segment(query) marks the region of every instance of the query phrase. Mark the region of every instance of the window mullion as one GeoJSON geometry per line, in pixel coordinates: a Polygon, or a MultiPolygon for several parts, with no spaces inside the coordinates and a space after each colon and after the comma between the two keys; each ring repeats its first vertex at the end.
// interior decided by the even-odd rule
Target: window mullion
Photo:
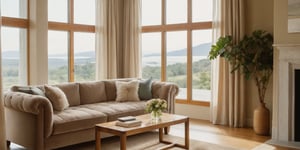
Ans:
{"type": "Polygon", "coordinates": [[[192,30],[188,29],[190,30],[187,30],[187,82],[186,80],[187,84],[187,100],[190,101],[192,100],[192,55],[193,57],[192,50],[192,30]]]}
{"type": "MultiPolygon", "coordinates": [[[[74,32],[73,30],[69,30],[69,80],[70,82],[74,82],[74,32]]],[[[71,26],[74,25],[74,0],[69,0],[69,23],[71,26]]]]}
{"type": "MultiPolygon", "coordinates": [[[[161,61],[162,59],[161,64],[162,62],[161,67],[162,65],[161,70],[161,81],[166,81],[166,76],[167,78],[166,71],[166,67],[167,69],[166,63],[167,65],[166,60],[166,31],[163,30],[161,34],[162,34],[161,37],[161,61]]],[[[166,23],[166,0],[162,0],[162,25],[163,27],[166,23]]]]}

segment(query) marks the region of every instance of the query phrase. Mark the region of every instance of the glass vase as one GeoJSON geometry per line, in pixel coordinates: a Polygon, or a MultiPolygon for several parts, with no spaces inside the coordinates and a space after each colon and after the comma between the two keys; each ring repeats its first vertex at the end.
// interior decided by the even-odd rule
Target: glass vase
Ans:
{"type": "Polygon", "coordinates": [[[156,110],[158,111],[153,111],[151,112],[151,116],[152,122],[156,123],[160,122],[162,113],[161,110],[156,110]]]}

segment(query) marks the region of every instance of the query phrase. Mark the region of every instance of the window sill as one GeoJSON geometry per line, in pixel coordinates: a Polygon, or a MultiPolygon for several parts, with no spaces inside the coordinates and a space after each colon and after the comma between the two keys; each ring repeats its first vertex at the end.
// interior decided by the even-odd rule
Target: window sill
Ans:
{"type": "Polygon", "coordinates": [[[204,101],[198,101],[188,100],[176,99],[176,101],[175,102],[179,104],[184,104],[195,105],[209,107],[210,106],[210,102],[204,101]]]}

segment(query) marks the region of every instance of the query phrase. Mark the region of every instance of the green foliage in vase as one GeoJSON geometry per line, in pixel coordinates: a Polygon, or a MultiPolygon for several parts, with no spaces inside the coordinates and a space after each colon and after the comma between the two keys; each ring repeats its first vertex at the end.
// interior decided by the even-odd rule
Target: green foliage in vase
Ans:
{"type": "Polygon", "coordinates": [[[265,94],[269,80],[272,74],[273,68],[273,36],[265,31],[259,30],[255,30],[250,36],[246,35],[241,41],[237,42],[233,40],[231,36],[220,37],[214,46],[213,44],[210,51],[208,58],[211,60],[215,59],[219,56],[230,62],[232,68],[231,72],[237,71],[241,71],[244,75],[246,79],[254,78],[258,89],[259,97],[260,102],[263,103],[264,101],[265,94]]]}

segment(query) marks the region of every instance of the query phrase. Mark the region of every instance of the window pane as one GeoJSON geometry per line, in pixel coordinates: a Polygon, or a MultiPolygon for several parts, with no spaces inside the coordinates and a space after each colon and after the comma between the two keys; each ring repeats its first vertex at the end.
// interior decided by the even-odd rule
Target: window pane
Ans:
{"type": "Polygon", "coordinates": [[[27,83],[27,45],[26,47],[27,39],[27,35],[26,29],[12,28],[6,27],[2,27],[1,31],[2,52],[2,66],[3,86],[3,90],[7,90],[13,85],[26,85],[27,83]]]}
{"type": "Polygon", "coordinates": [[[150,25],[160,25],[161,23],[161,5],[161,0],[142,0],[142,24],[143,26],[150,25]]]}
{"type": "Polygon", "coordinates": [[[187,32],[185,31],[181,31],[177,32],[167,32],[167,81],[177,83],[180,89],[179,93],[177,97],[177,98],[182,99],[186,99],[187,97],[187,70],[186,72],[187,64],[187,32]]]}
{"type": "Polygon", "coordinates": [[[82,24],[95,25],[95,9],[96,5],[95,4],[95,0],[74,0],[74,23],[78,24],[82,24]]]}
{"type": "Polygon", "coordinates": [[[182,23],[186,23],[187,21],[187,0],[166,0],[166,23],[169,24],[182,23]]]}
{"type": "Polygon", "coordinates": [[[27,18],[27,0],[1,0],[1,10],[2,16],[18,18],[27,18]]]}
{"type": "Polygon", "coordinates": [[[68,32],[62,31],[48,31],[48,83],[51,84],[55,84],[63,82],[68,82],[68,32]]]}
{"type": "Polygon", "coordinates": [[[192,46],[193,56],[192,73],[193,71],[192,80],[192,88],[193,86],[192,94],[193,100],[210,101],[211,99],[210,83],[211,79],[211,65],[210,61],[207,57],[210,50],[211,45],[212,41],[212,31],[210,30],[197,30],[192,32],[192,41],[193,45],[192,46]]]}
{"type": "Polygon", "coordinates": [[[213,1],[211,0],[193,0],[192,3],[192,20],[193,22],[208,21],[212,21],[212,5],[213,1]]]}
{"type": "Polygon", "coordinates": [[[95,62],[95,55],[96,57],[95,50],[95,34],[93,33],[87,33],[75,32],[74,35],[74,63],[75,77],[75,81],[91,81],[95,80],[95,69],[96,71],[95,62]]]}
{"type": "Polygon", "coordinates": [[[48,21],[63,22],[68,22],[68,0],[48,0],[48,21]]]}
{"type": "Polygon", "coordinates": [[[142,36],[142,77],[145,78],[149,78],[151,77],[156,80],[160,80],[161,78],[161,33],[143,33],[142,36]]]}

